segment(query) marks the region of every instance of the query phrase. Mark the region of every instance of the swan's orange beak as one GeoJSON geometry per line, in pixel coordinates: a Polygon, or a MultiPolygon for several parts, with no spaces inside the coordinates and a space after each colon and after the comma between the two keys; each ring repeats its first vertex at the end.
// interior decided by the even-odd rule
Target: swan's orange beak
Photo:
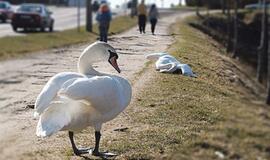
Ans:
{"type": "Polygon", "coordinates": [[[109,61],[109,62],[117,71],[119,74],[121,72],[120,68],[118,66],[117,62],[117,58],[118,57],[114,56],[110,58],[109,61]]]}

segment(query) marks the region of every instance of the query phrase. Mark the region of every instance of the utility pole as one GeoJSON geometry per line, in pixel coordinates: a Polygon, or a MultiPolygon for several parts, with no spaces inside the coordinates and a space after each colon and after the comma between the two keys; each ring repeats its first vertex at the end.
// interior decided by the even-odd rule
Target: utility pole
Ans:
{"type": "Polygon", "coordinates": [[[77,31],[80,32],[80,9],[81,7],[80,0],[78,0],[77,5],[77,31]]]}
{"type": "Polygon", "coordinates": [[[238,41],[238,14],[239,0],[235,0],[234,3],[234,13],[235,11],[234,16],[234,34],[233,47],[234,45],[233,49],[233,53],[232,57],[235,58],[239,55],[237,55],[238,41]]]}
{"type": "Polygon", "coordinates": [[[86,29],[88,32],[92,32],[92,0],[86,0],[86,29]]]}
{"type": "Polygon", "coordinates": [[[267,72],[267,66],[268,60],[267,62],[268,53],[267,53],[269,45],[268,47],[268,43],[269,39],[268,34],[268,20],[267,7],[266,0],[264,0],[260,2],[263,7],[264,8],[260,9],[262,13],[261,32],[260,46],[258,47],[257,68],[257,78],[258,82],[262,83],[263,82],[264,74],[268,73],[267,72]]]}
{"type": "MultiPolygon", "coordinates": [[[[270,105],[270,49],[269,47],[267,51],[268,55],[267,61],[268,59],[267,66],[267,89],[268,93],[267,95],[266,104],[270,105]]],[[[269,24],[270,20],[270,15],[269,17],[270,13],[268,12],[270,12],[268,8],[266,15],[267,13],[268,23],[267,25],[268,29],[268,33],[267,33],[270,38],[270,28],[269,24]]],[[[270,41],[268,38],[268,46],[270,46],[270,41]]]]}

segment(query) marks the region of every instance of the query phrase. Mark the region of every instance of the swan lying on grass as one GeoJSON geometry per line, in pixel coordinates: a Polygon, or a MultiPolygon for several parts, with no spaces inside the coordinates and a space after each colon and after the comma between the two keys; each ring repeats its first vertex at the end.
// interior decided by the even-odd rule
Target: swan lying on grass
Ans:
{"type": "Polygon", "coordinates": [[[151,61],[157,61],[155,62],[156,70],[157,70],[162,73],[176,73],[180,72],[182,74],[186,76],[194,77],[198,77],[192,72],[192,70],[190,66],[186,64],[182,64],[182,63],[172,56],[166,53],[153,53],[147,55],[146,58],[151,61]]]}
{"type": "Polygon", "coordinates": [[[99,152],[99,144],[101,136],[100,132],[103,123],[113,119],[127,107],[131,99],[131,86],[127,80],[121,77],[96,71],[92,66],[93,63],[101,61],[108,61],[120,74],[120,70],[117,64],[118,55],[113,47],[106,43],[102,42],[96,42],[87,47],[82,53],[79,59],[78,66],[78,73],[74,72],[66,72],[58,73],[50,79],[36,99],[35,108],[35,116],[39,116],[39,119],[36,131],[37,136],[46,137],[51,135],[59,131],[68,130],[70,140],[74,153],[78,155],[91,152],[94,156],[103,156],[114,155],[109,153],[99,152]],[[84,129],[89,126],[95,127],[95,138],[96,142],[93,150],[83,149],[78,149],[76,146],[73,138],[74,132],[84,129]]]}

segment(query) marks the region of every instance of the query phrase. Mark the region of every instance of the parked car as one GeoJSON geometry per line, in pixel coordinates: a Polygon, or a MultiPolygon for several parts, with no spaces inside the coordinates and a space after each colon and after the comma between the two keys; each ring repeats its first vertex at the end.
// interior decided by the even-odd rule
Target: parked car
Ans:
{"type": "Polygon", "coordinates": [[[0,19],[2,23],[3,23],[7,22],[5,21],[12,18],[13,12],[12,8],[10,3],[6,1],[0,1],[0,19]]]}
{"type": "Polygon", "coordinates": [[[13,15],[11,24],[14,31],[16,32],[18,28],[29,29],[34,29],[39,28],[42,32],[45,31],[46,28],[49,28],[50,33],[51,32],[53,31],[54,21],[54,20],[51,15],[52,15],[52,12],[48,10],[48,9],[45,5],[41,4],[26,3],[21,5],[20,5],[16,12],[13,15]]]}

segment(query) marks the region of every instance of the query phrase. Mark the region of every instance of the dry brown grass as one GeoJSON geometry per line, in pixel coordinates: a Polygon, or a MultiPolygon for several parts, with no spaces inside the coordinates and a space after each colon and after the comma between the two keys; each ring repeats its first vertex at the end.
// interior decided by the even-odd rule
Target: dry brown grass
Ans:
{"type": "Polygon", "coordinates": [[[156,158],[171,159],[217,159],[223,155],[225,159],[270,159],[270,116],[269,108],[261,103],[258,103],[256,97],[248,92],[238,81],[241,77],[233,80],[228,69],[234,72],[234,68],[227,68],[231,61],[220,54],[220,46],[210,38],[198,31],[192,28],[185,23],[177,23],[172,27],[176,40],[175,44],[169,48],[168,52],[172,54],[183,62],[191,65],[194,71],[198,74],[198,78],[191,78],[178,75],[164,74],[154,73],[154,80],[149,83],[140,95],[136,98],[136,102],[132,106],[138,108],[133,112],[129,112],[133,128],[114,139],[113,143],[108,143],[108,139],[103,141],[104,145],[120,154],[122,159],[152,159],[156,158]]]}

